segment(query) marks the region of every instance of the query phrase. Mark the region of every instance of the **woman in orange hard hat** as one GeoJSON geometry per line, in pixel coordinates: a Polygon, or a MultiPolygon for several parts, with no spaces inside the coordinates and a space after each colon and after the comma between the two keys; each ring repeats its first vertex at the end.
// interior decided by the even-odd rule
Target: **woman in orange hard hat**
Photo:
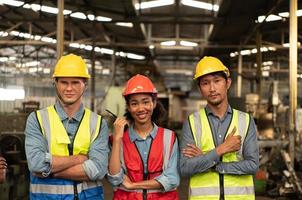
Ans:
{"type": "Polygon", "coordinates": [[[163,111],[162,107],[157,100],[157,91],[150,79],[139,74],[129,79],[123,93],[126,103],[126,108],[125,118],[117,118],[114,124],[114,130],[112,151],[109,163],[109,172],[108,176],[109,180],[114,187],[114,200],[142,199],[143,200],[173,200],[178,199],[178,194],[176,190],[180,180],[178,170],[178,142],[175,134],[173,131],[158,126],[158,122],[163,115],[163,111]],[[130,127],[124,131],[125,126],[130,127]]]}

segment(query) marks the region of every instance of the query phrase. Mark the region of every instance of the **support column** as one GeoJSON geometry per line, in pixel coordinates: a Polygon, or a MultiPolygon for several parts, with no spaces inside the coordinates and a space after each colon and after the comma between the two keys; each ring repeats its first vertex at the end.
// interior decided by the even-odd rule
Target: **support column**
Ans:
{"type": "MultiPolygon", "coordinates": [[[[238,58],[238,68],[237,83],[237,97],[241,97],[242,93],[241,95],[242,91],[242,57],[241,53],[239,53],[238,58]]],[[[240,49],[237,51],[240,52],[240,49]]]]}
{"type": "Polygon", "coordinates": [[[64,17],[63,13],[64,7],[64,0],[57,0],[58,11],[57,20],[57,54],[57,59],[58,61],[63,54],[64,50],[64,17]]]}
{"type": "Polygon", "coordinates": [[[290,24],[289,31],[290,29],[290,34],[289,63],[289,86],[290,110],[289,123],[290,135],[289,142],[290,140],[289,148],[289,152],[292,163],[291,162],[292,166],[293,166],[295,155],[295,151],[294,153],[295,147],[295,112],[297,108],[297,14],[296,16],[297,8],[297,0],[290,0],[290,24]]]}

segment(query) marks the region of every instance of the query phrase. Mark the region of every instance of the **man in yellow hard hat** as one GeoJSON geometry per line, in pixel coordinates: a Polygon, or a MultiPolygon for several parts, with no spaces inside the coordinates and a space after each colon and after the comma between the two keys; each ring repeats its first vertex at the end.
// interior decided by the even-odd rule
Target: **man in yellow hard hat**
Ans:
{"type": "Polygon", "coordinates": [[[180,166],[182,175],[190,177],[189,192],[189,200],[236,200],[238,199],[251,200],[255,199],[254,190],[253,179],[252,175],[257,171],[259,164],[259,155],[257,142],[256,129],[254,121],[250,115],[230,107],[228,102],[227,93],[231,85],[230,72],[218,58],[206,56],[197,63],[194,79],[199,87],[202,97],[207,100],[207,106],[191,114],[185,122],[183,126],[183,136],[181,146],[181,157],[180,166]]]}
{"type": "Polygon", "coordinates": [[[28,164],[29,169],[31,173],[30,180],[30,199],[65,199],[69,200],[80,199],[103,200],[103,189],[101,181],[107,172],[108,162],[108,128],[105,120],[95,113],[84,107],[82,102],[83,94],[87,86],[87,82],[90,77],[84,60],[79,56],[72,54],[61,57],[57,63],[53,74],[54,84],[57,95],[57,100],[55,104],[30,114],[27,121],[25,133],[25,147],[28,164]]]}

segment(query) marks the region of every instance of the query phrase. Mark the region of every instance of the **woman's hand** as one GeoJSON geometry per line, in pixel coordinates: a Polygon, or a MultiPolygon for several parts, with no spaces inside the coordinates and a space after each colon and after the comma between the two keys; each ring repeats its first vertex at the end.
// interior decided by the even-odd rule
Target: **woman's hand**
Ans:
{"type": "Polygon", "coordinates": [[[114,141],[122,139],[124,132],[124,128],[127,124],[128,126],[128,123],[126,119],[122,118],[117,118],[114,123],[114,125],[113,123],[114,128],[113,140],[116,140],[114,141]]]}
{"type": "Polygon", "coordinates": [[[123,183],[122,183],[125,188],[130,190],[133,189],[134,189],[134,187],[133,183],[127,175],[125,175],[124,178],[123,183]]]}

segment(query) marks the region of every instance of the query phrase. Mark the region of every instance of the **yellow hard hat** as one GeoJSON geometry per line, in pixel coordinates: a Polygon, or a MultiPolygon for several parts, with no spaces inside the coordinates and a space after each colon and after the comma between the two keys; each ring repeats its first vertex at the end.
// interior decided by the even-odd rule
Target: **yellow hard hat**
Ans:
{"type": "Polygon", "coordinates": [[[196,80],[200,77],[205,75],[208,74],[221,71],[225,73],[228,78],[230,75],[229,69],[223,65],[223,64],[218,58],[209,56],[205,56],[199,61],[196,67],[195,75],[194,76],[194,80],[196,80]]]}
{"type": "Polygon", "coordinates": [[[69,54],[65,56],[62,56],[57,63],[55,67],[54,72],[52,77],[54,78],[59,77],[80,77],[89,79],[90,77],[87,67],[84,60],[83,60],[81,56],[78,56],[73,54],[69,54]]]}

